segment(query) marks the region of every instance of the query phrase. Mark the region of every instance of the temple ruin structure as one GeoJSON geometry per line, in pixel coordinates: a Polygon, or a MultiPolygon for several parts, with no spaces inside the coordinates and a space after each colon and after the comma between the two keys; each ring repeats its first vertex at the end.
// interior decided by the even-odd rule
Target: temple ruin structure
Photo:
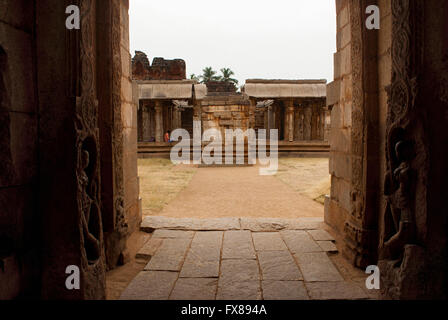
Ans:
{"type": "MultiPolygon", "coordinates": [[[[151,67],[147,55],[137,50],[133,60],[133,77],[138,86],[139,107],[138,112],[138,140],[140,144],[140,150],[156,150],[155,155],[160,156],[161,148],[165,147],[165,155],[169,155],[167,147],[172,144],[164,140],[164,134],[182,127],[192,135],[194,120],[200,121],[202,131],[213,128],[219,130],[223,139],[226,129],[240,129],[244,131],[248,129],[266,129],[269,138],[269,130],[277,129],[281,146],[301,146],[307,142],[314,142],[316,148],[328,151],[329,143],[330,113],[326,105],[326,80],[273,80],[253,79],[247,80],[240,93],[232,82],[212,81],[202,85],[195,80],[185,80],[185,63],[182,59],[168,60],[155,58],[151,67]],[[160,70],[161,65],[165,66],[160,70]]],[[[302,146],[297,148],[305,150],[302,146]]]]}

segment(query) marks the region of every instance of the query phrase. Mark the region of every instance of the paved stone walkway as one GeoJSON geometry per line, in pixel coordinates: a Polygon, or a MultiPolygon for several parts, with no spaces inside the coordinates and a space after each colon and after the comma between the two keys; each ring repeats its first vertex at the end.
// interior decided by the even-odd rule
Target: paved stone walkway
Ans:
{"type": "Polygon", "coordinates": [[[344,279],[328,255],[337,252],[333,237],[323,229],[323,218],[275,219],[259,218],[181,219],[162,217],[146,217],[142,224],[142,229],[153,233],[151,239],[137,252],[137,257],[149,259],[148,263],[121,295],[121,299],[131,300],[277,300],[340,299],[365,299],[370,298],[357,283],[344,279]]]}

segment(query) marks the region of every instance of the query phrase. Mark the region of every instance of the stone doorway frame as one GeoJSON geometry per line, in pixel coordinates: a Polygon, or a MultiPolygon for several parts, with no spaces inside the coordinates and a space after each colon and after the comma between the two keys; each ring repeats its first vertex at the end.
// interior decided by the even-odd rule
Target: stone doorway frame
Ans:
{"type": "MultiPolygon", "coordinates": [[[[60,99],[49,97],[51,108],[44,105],[46,96],[40,96],[42,109],[47,108],[39,126],[43,132],[50,123],[50,117],[60,113],[58,109],[61,102],[68,107],[60,118],[71,125],[73,130],[63,138],[71,146],[71,153],[64,155],[63,160],[75,159],[55,181],[68,181],[67,190],[72,191],[70,196],[61,196],[74,205],[62,218],[57,206],[45,197],[40,206],[44,223],[48,222],[53,233],[43,236],[43,267],[42,284],[44,288],[43,297],[73,298],[73,294],[55,284],[64,282],[66,260],[61,262],[60,252],[82,268],[82,287],[77,298],[95,299],[104,297],[106,263],[114,260],[126,229],[122,219],[127,213],[121,202],[126,202],[126,192],[133,188],[124,182],[122,175],[126,170],[120,133],[124,130],[118,125],[126,115],[119,110],[124,104],[118,92],[123,90],[121,79],[123,67],[117,57],[122,58],[121,33],[121,0],[111,0],[109,9],[104,17],[109,23],[110,39],[103,40],[108,47],[108,58],[112,62],[111,87],[98,96],[93,70],[97,70],[99,59],[104,58],[98,49],[95,36],[98,25],[94,0],[73,0],[69,4],[78,4],[81,9],[81,31],[77,33],[65,31],[62,36],[58,30],[57,39],[66,41],[63,50],[53,53],[59,60],[64,60],[68,79],[64,84],[67,96],[60,99]],[[107,173],[99,169],[100,162],[105,169],[103,153],[107,151],[113,160],[107,173]],[[113,181],[113,189],[102,189],[101,179],[113,181]],[[93,212],[96,218],[93,225],[86,224],[85,217],[93,212]],[[105,112],[113,122],[98,123],[99,118],[105,112]],[[86,239],[90,239],[98,248],[91,251],[86,248],[86,239]],[[106,128],[113,139],[109,140],[102,135],[102,128],[106,128]],[[73,236],[61,236],[58,231],[73,236]],[[59,231],[55,226],[65,226],[59,231]],[[52,270],[58,270],[56,278],[52,270]],[[107,246],[114,251],[108,253],[107,246]],[[109,105],[111,109],[100,108],[109,105]],[[107,206],[107,211],[99,209],[107,206]]],[[[350,22],[353,108],[351,114],[353,130],[349,139],[352,151],[350,197],[351,210],[347,219],[343,222],[344,252],[354,264],[361,267],[378,261],[378,248],[385,240],[382,236],[385,225],[381,218],[378,200],[384,196],[377,192],[383,189],[380,185],[377,151],[379,147],[378,137],[384,133],[378,129],[377,98],[377,36],[375,32],[368,32],[364,27],[365,8],[370,4],[378,4],[373,0],[337,0],[337,7],[347,6],[350,14],[350,22]]],[[[425,146],[426,137],[423,130],[417,129],[414,136],[411,124],[426,128],[426,120],[416,106],[421,101],[415,90],[421,85],[415,78],[420,69],[421,58],[418,45],[421,40],[420,20],[424,10],[416,7],[416,2],[412,0],[392,0],[393,39],[399,39],[410,45],[402,47],[397,40],[392,48],[393,76],[388,105],[390,113],[387,124],[387,132],[397,125],[395,113],[400,111],[398,125],[410,129],[409,137],[417,142],[418,150],[422,156],[419,177],[428,177],[428,151],[425,146]],[[403,83],[410,90],[403,108],[403,97],[393,90],[403,83]]],[[[54,42],[55,21],[60,22],[59,12],[69,1],[59,2],[50,13],[44,13],[54,1],[40,1],[37,10],[37,18],[41,19],[37,34],[42,35],[37,46],[38,63],[49,64],[43,52],[46,43],[54,42]]],[[[45,144],[58,134],[41,136],[41,174],[47,174],[52,171],[52,156],[57,146],[45,144]]],[[[59,185],[43,185],[42,190],[54,195],[62,195],[59,185]]],[[[416,207],[423,208],[421,220],[426,220],[427,198],[418,197],[416,207]]],[[[37,76],[50,78],[58,72],[52,69],[44,70],[37,76]]],[[[386,275],[392,285],[396,285],[397,276],[386,270],[386,275]]],[[[425,181],[419,181],[417,187],[421,189],[425,181]]],[[[387,135],[387,143],[394,143],[390,139],[387,135]]],[[[389,162],[388,169],[393,168],[393,164],[389,162]]]]}

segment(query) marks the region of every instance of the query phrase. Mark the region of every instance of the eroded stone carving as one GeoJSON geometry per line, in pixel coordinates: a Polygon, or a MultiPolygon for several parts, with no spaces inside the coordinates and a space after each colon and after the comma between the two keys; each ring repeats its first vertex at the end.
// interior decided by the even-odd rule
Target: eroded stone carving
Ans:
{"type": "Polygon", "coordinates": [[[415,240],[415,221],[413,209],[413,202],[415,191],[415,184],[414,171],[411,166],[411,161],[414,156],[412,146],[409,141],[398,141],[395,145],[395,156],[399,164],[393,171],[387,171],[385,179],[385,186],[384,188],[387,201],[387,210],[386,214],[391,215],[385,219],[391,219],[393,224],[386,224],[387,227],[393,227],[393,234],[390,238],[386,239],[380,252],[380,259],[396,259],[403,253],[405,244],[412,244],[415,240]]]}
{"type": "Polygon", "coordinates": [[[383,279],[382,294],[386,297],[396,299],[411,299],[426,295],[422,276],[425,272],[425,251],[421,244],[425,242],[427,208],[426,199],[426,178],[428,174],[428,153],[425,132],[426,124],[422,109],[417,102],[418,98],[418,76],[422,61],[421,45],[422,41],[422,25],[423,7],[421,1],[405,0],[392,0],[392,84],[387,88],[388,96],[388,105],[386,147],[386,161],[387,167],[384,190],[386,203],[386,210],[383,218],[380,238],[379,265],[383,279]]]}
{"type": "Polygon", "coordinates": [[[104,298],[105,284],[104,248],[100,198],[99,145],[98,112],[98,104],[95,91],[95,71],[94,34],[93,30],[95,12],[94,7],[96,1],[88,0],[81,0],[80,5],[81,10],[80,51],[80,96],[76,98],[75,122],[76,138],[76,152],[77,156],[76,169],[78,209],[81,246],[81,268],[83,275],[82,285],[84,289],[85,298],[104,298]]]}

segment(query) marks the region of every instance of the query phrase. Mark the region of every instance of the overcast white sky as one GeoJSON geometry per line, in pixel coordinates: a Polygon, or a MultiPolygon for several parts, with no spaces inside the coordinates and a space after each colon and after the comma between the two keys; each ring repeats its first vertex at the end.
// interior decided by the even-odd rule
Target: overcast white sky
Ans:
{"type": "Polygon", "coordinates": [[[201,74],[204,67],[211,66],[218,71],[223,67],[230,67],[242,85],[245,79],[253,78],[276,79],[322,79],[333,80],[333,54],[336,50],[336,19],[335,0],[158,0],[130,0],[130,46],[132,57],[135,50],[145,51],[151,62],[154,57],[163,57],[167,59],[181,58],[186,61],[188,78],[191,73],[201,74]]]}

